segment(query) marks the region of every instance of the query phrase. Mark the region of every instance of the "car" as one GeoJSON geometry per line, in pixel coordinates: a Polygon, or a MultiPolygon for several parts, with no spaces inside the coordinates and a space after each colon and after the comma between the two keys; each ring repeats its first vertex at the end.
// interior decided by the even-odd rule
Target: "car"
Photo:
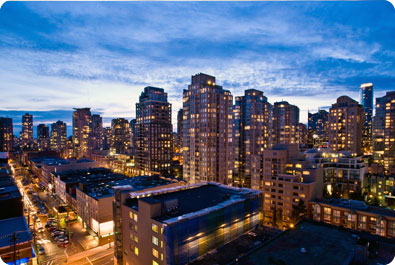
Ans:
{"type": "Polygon", "coordinates": [[[68,242],[66,243],[58,242],[57,246],[60,247],[66,248],[68,246],[68,242]]]}
{"type": "Polygon", "coordinates": [[[42,245],[39,245],[39,249],[38,253],[41,255],[44,255],[45,254],[45,250],[42,245]]]}
{"type": "Polygon", "coordinates": [[[39,227],[37,231],[40,233],[43,233],[45,231],[43,227],[39,227]]]}

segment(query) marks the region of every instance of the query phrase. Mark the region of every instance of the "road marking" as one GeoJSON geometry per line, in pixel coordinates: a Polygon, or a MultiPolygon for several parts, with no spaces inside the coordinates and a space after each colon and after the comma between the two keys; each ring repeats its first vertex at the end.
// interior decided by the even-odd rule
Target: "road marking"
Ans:
{"type": "Polygon", "coordinates": [[[68,259],[67,249],[65,249],[64,254],[65,254],[67,259],[68,259]]]}
{"type": "Polygon", "coordinates": [[[91,265],[93,265],[93,264],[89,259],[87,256],[86,258],[91,265]]]}

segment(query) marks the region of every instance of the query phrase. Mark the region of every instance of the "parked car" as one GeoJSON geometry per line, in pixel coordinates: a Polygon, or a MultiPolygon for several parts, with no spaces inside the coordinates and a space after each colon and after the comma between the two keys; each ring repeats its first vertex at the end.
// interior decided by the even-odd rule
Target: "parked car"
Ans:
{"type": "Polygon", "coordinates": [[[64,247],[65,249],[68,245],[68,241],[67,243],[58,242],[57,246],[60,247],[64,247]]]}

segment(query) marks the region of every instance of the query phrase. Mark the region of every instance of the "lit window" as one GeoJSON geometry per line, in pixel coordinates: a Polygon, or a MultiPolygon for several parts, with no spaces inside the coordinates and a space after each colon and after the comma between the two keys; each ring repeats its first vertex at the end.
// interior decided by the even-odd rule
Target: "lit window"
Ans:
{"type": "Polygon", "coordinates": [[[157,233],[158,233],[158,226],[156,224],[152,224],[152,231],[153,231],[157,233]]]}
{"type": "Polygon", "coordinates": [[[156,245],[157,247],[159,245],[159,241],[157,237],[153,236],[152,237],[152,243],[156,245]]]}
{"type": "Polygon", "coordinates": [[[160,265],[155,261],[153,259],[152,264],[153,265],[160,265]]]}
{"type": "Polygon", "coordinates": [[[139,254],[139,250],[136,246],[134,249],[134,252],[137,257],[139,254]]]}
{"type": "Polygon", "coordinates": [[[153,256],[157,258],[159,258],[159,252],[155,249],[153,247],[152,252],[153,256]]]}
{"type": "Polygon", "coordinates": [[[137,223],[138,218],[137,214],[134,213],[133,216],[134,221],[136,221],[137,223]]]}

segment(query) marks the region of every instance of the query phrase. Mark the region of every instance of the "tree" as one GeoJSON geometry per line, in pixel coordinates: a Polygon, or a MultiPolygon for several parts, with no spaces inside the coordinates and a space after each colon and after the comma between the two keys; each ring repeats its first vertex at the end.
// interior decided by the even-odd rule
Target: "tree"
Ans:
{"type": "Polygon", "coordinates": [[[292,206],[293,210],[292,211],[292,216],[291,218],[293,222],[297,223],[306,212],[306,208],[305,204],[303,200],[299,200],[298,204],[292,206]]]}

